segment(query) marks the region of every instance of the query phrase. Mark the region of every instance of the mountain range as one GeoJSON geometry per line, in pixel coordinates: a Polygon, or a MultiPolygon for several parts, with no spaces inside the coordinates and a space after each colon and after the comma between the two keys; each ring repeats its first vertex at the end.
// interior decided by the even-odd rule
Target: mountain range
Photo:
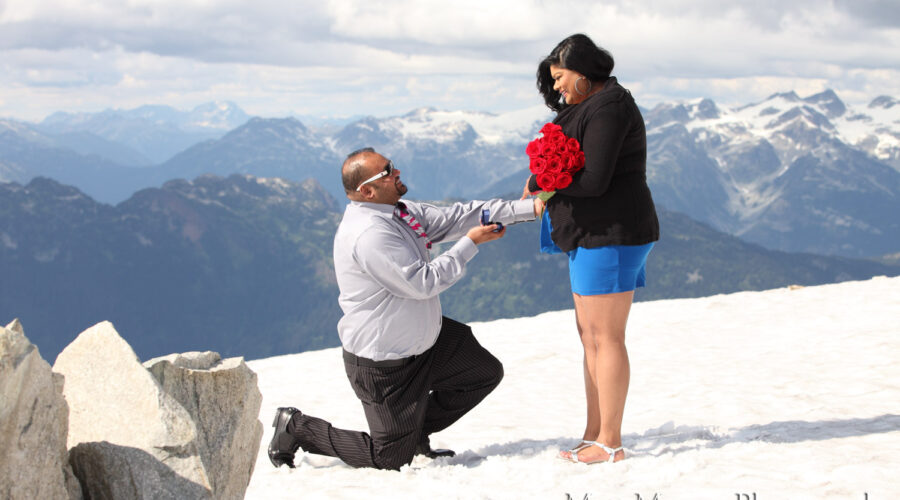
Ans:
{"type": "MultiPolygon", "coordinates": [[[[295,118],[251,118],[230,103],[211,103],[186,113],[159,106],[93,114],[53,114],[38,125],[0,119],[0,181],[26,183],[36,176],[46,176],[74,186],[103,203],[119,203],[144,187],[159,187],[172,178],[190,179],[205,173],[226,176],[236,173],[298,181],[313,177],[337,200],[344,200],[337,171],[346,152],[369,145],[395,160],[412,192],[423,199],[484,198],[521,190],[528,169],[524,146],[553,115],[543,106],[501,114],[417,109],[400,116],[359,118],[341,126],[308,127],[295,118]],[[151,158],[150,165],[135,158],[151,158]]],[[[719,230],[772,249],[856,257],[875,257],[900,251],[900,221],[890,214],[900,213],[900,104],[890,96],[875,97],[865,108],[853,109],[830,90],[803,98],[792,92],[776,94],[763,101],[725,110],[709,99],[660,104],[643,110],[648,132],[648,181],[657,204],[688,215],[719,230]]]]}
{"type": "Polygon", "coordinates": [[[648,179],[656,199],[671,209],[682,212],[746,240],[777,249],[851,256],[871,256],[896,252],[900,247],[900,219],[890,215],[900,213],[900,106],[887,96],[873,100],[866,113],[850,110],[831,90],[802,99],[793,92],[773,95],[765,101],[732,110],[723,110],[707,99],[684,104],[658,106],[644,116],[648,127],[648,179]]]}
{"type": "Polygon", "coordinates": [[[0,180],[24,183],[37,176],[49,177],[78,187],[97,199],[109,203],[118,203],[142,188],[160,185],[167,180],[185,177],[176,173],[170,174],[154,166],[163,162],[182,150],[199,143],[219,138],[229,131],[247,122],[249,117],[233,103],[213,102],[198,106],[191,111],[182,111],[166,106],[144,106],[131,110],[108,110],[98,113],[54,113],[39,123],[0,119],[0,180]]]}
{"type": "Polygon", "coordinates": [[[196,107],[188,112],[161,105],[148,105],[129,110],[107,110],[97,113],[76,113],[58,112],[51,115],[36,125],[37,130],[54,138],[59,145],[83,154],[97,154],[125,166],[143,166],[161,163],[183,150],[199,142],[216,139],[246,122],[250,117],[233,102],[210,102],[196,107]]]}
{"type": "MultiPolygon", "coordinates": [[[[102,320],[110,320],[143,360],[177,351],[209,350],[252,359],[339,345],[335,326],[340,315],[332,262],[332,240],[344,207],[313,179],[299,182],[242,175],[223,177],[204,175],[191,180],[173,180],[158,188],[147,188],[114,206],[95,201],[78,189],[41,176],[26,184],[0,182],[0,322],[20,318],[44,358],[50,360],[81,331],[102,320]]],[[[648,287],[637,292],[637,300],[704,296],[742,290],[758,290],[795,284],[806,285],[900,274],[900,267],[871,261],[771,251],[723,233],[678,213],[660,209],[662,235],[648,263],[648,287]]],[[[464,279],[441,296],[445,314],[466,322],[525,316],[572,307],[565,256],[538,253],[538,223],[512,224],[503,239],[481,246],[464,279]]],[[[441,253],[444,243],[432,249],[441,253]]]]}

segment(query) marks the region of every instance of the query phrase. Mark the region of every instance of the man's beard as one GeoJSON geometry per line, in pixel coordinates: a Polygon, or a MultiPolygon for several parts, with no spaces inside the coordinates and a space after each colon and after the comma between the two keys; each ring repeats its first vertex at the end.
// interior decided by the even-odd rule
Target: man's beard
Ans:
{"type": "Polygon", "coordinates": [[[397,179],[394,184],[395,188],[400,196],[402,196],[406,194],[408,190],[407,186],[404,184],[398,179],[397,179]]]}

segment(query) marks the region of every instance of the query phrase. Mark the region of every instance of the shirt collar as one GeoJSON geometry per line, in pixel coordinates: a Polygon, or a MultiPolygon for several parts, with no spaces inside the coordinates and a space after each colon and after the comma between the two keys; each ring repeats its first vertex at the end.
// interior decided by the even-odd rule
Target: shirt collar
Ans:
{"type": "Polygon", "coordinates": [[[353,207],[358,210],[373,211],[383,215],[392,216],[394,212],[395,206],[393,205],[377,203],[355,201],[351,200],[348,207],[353,207]]]}

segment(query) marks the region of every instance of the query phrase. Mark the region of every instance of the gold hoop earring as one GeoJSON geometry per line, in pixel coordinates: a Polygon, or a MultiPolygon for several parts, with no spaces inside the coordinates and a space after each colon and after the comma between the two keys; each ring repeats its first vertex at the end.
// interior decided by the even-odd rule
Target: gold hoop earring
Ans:
{"type": "Polygon", "coordinates": [[[582,96],[586,95],[591,91],[592,87],[592,83],[589,79],[588,82],[589,86],[587,90],[583,92],[578,88],[578,82],[583,79],[587,79],[584,76],[580,76],[576,81],[574,86],[577,93],[582,96]]]}

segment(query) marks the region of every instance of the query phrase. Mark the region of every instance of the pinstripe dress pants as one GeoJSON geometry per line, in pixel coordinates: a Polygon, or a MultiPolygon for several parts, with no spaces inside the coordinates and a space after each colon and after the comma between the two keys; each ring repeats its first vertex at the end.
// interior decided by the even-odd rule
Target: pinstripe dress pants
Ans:
{"type": "Polygon", "coordinates": [[[297,412],[287,427],[305,452],[337,457],[351,466],[396,470],[412,461],[418,444],[427,444],[429,435],[447,428],[483,400],[499,383],[503,376],[502,363],[478,343],[467,325],[444,317],[438,339],[433,347],[420,355],[404,359],[401,366],[383,367],[372,361],[355,363],[345,357],[345,369],[353,389],[362,403],[370,433],[335,428],[327,421],[297,412]]]}

